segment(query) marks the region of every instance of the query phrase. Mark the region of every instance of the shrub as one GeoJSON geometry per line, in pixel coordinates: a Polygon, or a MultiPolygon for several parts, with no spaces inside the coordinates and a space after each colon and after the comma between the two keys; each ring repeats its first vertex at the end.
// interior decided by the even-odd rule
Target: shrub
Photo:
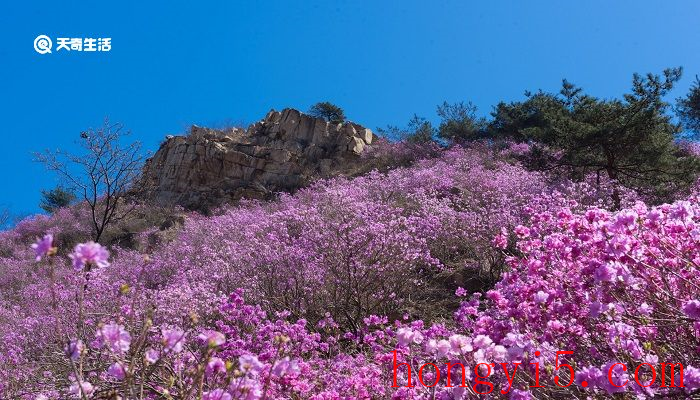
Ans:
{"type": "MultiPolygon", "coordinates": [[[[189,215],[176,240],[143,249],[149,254],[87,242],[90,234],[72,214],[78,206],[63,208],[54,215],[29,219],[0,236],[5,251],[0,263],[0,390],[4,397],[24,399],[107,398],[257,399],[262,398],[475,398],[490,385],[474,385],[476,363],[495,363],[487,382],[494,385],[493,398],[583,398],[621,393],[639,396],[695,397],[700,389],[700,357],[696,349],[700,331],[699,246],[700,201],[696,197],[652,208],[634,200],[634,193],[619,191],[623,211],[609,212],[614,182],[566,182],[524,169],[513,159],[523,149],[476,143],[468,149],[455,147],[407,167],[351,179],[325,180],[271,203],[247,202],[210,217],[189,215]],[[682,362],[685,368],[684,388],[663,388],[657,383],[644,390],[633,384],[622,389],[609,385],[604,375],[616,361],[628,364],[628,378],[639,363],[682,362]],[[556,351],[573,351],[558,359],[576,370],[575,384],[564,389],[554,385],[556,351]],[[447,361],[465,364],[468,388],[447,387],[447,361]],[[397,387],[392,387],[396,362],[410,364],[413,387],[407,387],[406,365],[397,370],[397,387]],[[63,228],[86,236],[77,245],[64,233],[63,228]],[[542,388],[530,389],[538,373],[533,363],[538,363],[542,388]],[[431,369],[418,375],[422,364],[433,363],[441,373],[431,369]],[[432,389],[419,384],[418,379],[437,384],[432,389]]],[[[569,381],[566,369],[560,369],[559,378],[569,381]]]]}

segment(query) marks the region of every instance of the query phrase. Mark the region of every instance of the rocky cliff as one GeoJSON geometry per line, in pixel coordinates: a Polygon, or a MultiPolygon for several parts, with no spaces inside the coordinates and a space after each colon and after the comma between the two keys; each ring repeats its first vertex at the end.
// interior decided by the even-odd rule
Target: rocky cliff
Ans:
{"type": "Polygon", "coordinates": [[[247,130],[236,128],[225,130],[217,130],[193,126],[186,136],[169,136],[152,158],[146,162],[143,175],[143,186],[149,198],[166,205],[179,205],[192,209],[206,210],[241,198],[267,198],[275,192],[295,190],[316,178],[350,173],[360,164],[359,156],[374,139],[372,131],[352,122],[333,124],[319,118],[315,118],[293,109],[285,109],[280,112],[271,110],[264,119],[250,126],[247,130]]]}

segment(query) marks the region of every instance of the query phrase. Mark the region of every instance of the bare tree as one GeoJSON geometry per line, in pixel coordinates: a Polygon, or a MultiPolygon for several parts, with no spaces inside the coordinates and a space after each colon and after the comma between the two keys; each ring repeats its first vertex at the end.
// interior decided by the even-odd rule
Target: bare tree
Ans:
{"type": "Polygon", "coordinates": [[[6,230],[11,228],[30,215],[24,212],[20,212],[12,211],[10,207],[4,205],[0,207],[0,230],[6,230]]]}
{"type": "Polygon", "coordinates": [[[95,241],[99,242],[106,228],[111,224],[123,218],[133,209],[133,205],[128,205],[126,199],[128,192],[139,176],[144,159],[140,142],[123,143],[130,132],[124,129],[121,123],[112,124],[106,119],[102,127],[81,132],[79,144],[81,150],[78,155],[58,150],[34,154],[36,160],[45,164],[48,169],[58,174],[68,187],[88,204],[91,214],[95,241]]]}
{"type": "Polygon", "coordinates": [[[0,211],[0,229],[5,229],[10,223],[12,218],[9,209],[1,206],[0,211]]]}

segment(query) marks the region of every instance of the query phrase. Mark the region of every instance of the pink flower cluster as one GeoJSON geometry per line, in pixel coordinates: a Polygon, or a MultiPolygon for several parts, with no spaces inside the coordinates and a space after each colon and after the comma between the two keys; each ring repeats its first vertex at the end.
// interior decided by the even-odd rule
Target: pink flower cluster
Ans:
{"type": "MultiPolygon", "coordinates": [[[[637,398],[696,396],[700,390],[700,207],[696,197],[654,207],[635,201],[635,194],[620,189],[625,209],[610,212],[613,183],[564,182],[524,169],[506,155],[478,145],[472,149],[451,148],[407,167],[355,178],[324,181],[273,202],[243,204],[208,217],[191,215],[177,238],[146,254],[87,242],[69,208],[52,217],[27,220],[0,238],[0,397],[24,399],[103,398],[107,396],[223,400],[275,398],[333,399],[412,398],[467,399],[492,389],[490,396],[510,399],[606,397],[620,392],[637,398]],[[636,368],[646,363],[657,368],[662,362],[684,365],[683,387],[666,387],[644,367],[638,375],[648,386],[621,383],[634,381],[636,368]],[[573,384],[565,388],[555,385],[554,378],[573,384]],[[474,288],[474,280],[489,286],[474,288]]],[[[677,370],[667,372],[666,383],[681,384],[677,370]]]]}

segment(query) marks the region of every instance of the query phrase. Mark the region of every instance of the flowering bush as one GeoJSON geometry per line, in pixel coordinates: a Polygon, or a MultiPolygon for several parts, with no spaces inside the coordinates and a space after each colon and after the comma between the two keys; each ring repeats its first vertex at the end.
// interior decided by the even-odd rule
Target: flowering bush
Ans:
{"type": "MultiPolygon", "coordinates": [[[[176,240],[156,246],[150,254],[87,242],[77,243],[64,239],[59,216],[29,220],[0,237],[0,381],[1,398],[86,399],[226,399],[475,398],[481,393],[504,398],[583,398],[625,393],[642,398],[658,395],[695,396],[700,388],[700,204],[697,197],[651,208],[610,184],[591,181],[574,184],[525,170],[505,155],[477,146],[471,149],[454,148],[409,167],[355,178],[323,181],[272,203],[246,203],[211,217],[191,216],[176,240]],[[659,366],[660,362],[684,364],[683,387],[661,387],[659,366]],[[618,190],[626,209],[609,212],[611,190],[618,190]],[[651,384],[646,389],[634,383],[635,377],[651,384]]],[[[677,366],[673,377],[670,367],[665,371],[666,383],[681,384],[677,366]]]]}

